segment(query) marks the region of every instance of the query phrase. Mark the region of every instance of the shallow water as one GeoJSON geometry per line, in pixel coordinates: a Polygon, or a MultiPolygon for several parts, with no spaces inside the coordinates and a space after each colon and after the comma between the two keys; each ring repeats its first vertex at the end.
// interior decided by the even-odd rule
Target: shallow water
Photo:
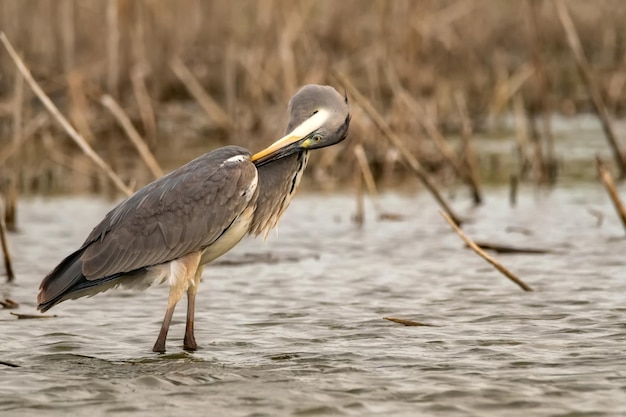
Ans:
{"type": "MultiPolygon", "coordinates": [[[[268,242],[248,239],[223,258],[229,262],[206,269],[197,300],[196,337],[202,349],[194,353],[183,352],[184,301],[176,312],[165,355],[151,353],[165,308],[168,288],[162,286],[138,293],[116,290],[88,299],[65,302],[50,311],[54,319],[20,320],[0,309],[0,359],[20,367],[0,366],[0,414],[9,416],[121,415],[302,416],[330,415],[545,416],[626,416],[626,274],[623,267],[626,244],[624,233],[603,190],[591,184],[547,193],[531,191],[521,194],[516,209],[509,208],[505,190],[488,190],[486,206],[475,210],[458,201],[455,207],[473,221],[464,228],[475,239],[514,245],[552,249],[554,254],[496,256],[537,291],[526,294],[466,248],[449,228],[428,195],[386,195],[382,201],[386,210],[406,216],[402,222],[376,222],[371,211],[361,231],[349,221],[355,207],[351,196],[298,195],[268,242]],[[407,327],[381,319],[388,316],[417,320],[437,327],[407,327]],[[605,213],[600,227],[589,209],[605,213]],[[263,262],[269,252],[276,262],[263,262]]],[[[9,236],[17,275],[16,285],[1,287],[0,298],[10,297],[20,303],[19,313],[33,313],[39,280],[64,256],[77,246],[112,205],[102,199],[25,200],[19,207],[21,233],[9,236]]]]}

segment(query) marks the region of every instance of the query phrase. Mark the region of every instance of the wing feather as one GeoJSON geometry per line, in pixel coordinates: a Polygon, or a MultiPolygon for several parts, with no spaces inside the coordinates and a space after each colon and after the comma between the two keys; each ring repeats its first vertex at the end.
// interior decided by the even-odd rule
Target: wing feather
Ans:
{"type": "Polygon", "coordinates": [[[257,193],[245,193],[256,180],[257,174],[255,166],[249,159],[250,153],[243,148],[228,146],[206,154],[143,188],[114,208],[92,232],[83,245],[84,251],[81,257],[83,263],[82,272],[89,281],[173,260],[209,245],[218,238],[250,203],[257,193]],[[239,155],[244,158],[232,158],[239,155]]]}

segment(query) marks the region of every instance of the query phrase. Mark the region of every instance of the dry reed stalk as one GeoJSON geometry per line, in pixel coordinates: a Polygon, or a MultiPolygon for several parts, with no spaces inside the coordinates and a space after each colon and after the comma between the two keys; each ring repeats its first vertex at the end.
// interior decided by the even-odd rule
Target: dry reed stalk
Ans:
{"type": "Polygon", "coordinates": [[[365,217],[364,206],[363,179],[361,171],[358,162],[355,157],[353,164],[353,176],[354,186],[356,201],[356,213],[352,216],[352,220],[360,227],[363,227],[365,217]]]}
{"type": "Polygon", "coordinates": [[[152,103],[145,82],[145,73],[143,69],[139,67],[135,67],[132,71],[131,76],[131,80],[134,93],[138,106],[139,112],[144,128],[147,142],[153,145],[157,143],[157,128],[156,119],[152,103]]]}
{"type": "Polygon", "coordinates": [[[17,231],[17,212],[18,192],[19,194],[18,186],[17,173],[13,171],[10,175],[6,192],[6,203],[4,217],[7,230],[13,232],[17,231]]]}
{"type": "Polygon", "coordinates": [[[595,218],[596,218],[596,225],[597,227],[601,227],[604,221],[604,214],[602,211],[595,209],[591,208],[587,208],[587,212],[595,218]]]}
{"type": "Polygon", "coordinates": [[[440,211],[441,215],[452,228],[471,249],[499,271],[525,291],[529,292],[534,290],[526,284],[519,278],[500,263],[479,247],[472,239],[468,237],[447,213],[440,211]]]}
{"type": "Polygon", "coordinates": [[[45,113],[40,113],[29,121],[23,131],[23,133],[16,142],[12,142],[9,146],[0,152],[0,166],[3,166],[7,160],[11,157],[31,138],[42,128],[48,123],[48,115],[45,113]]]}
{"type": "Polygon", "coordinates": [[[349,96],[362,108],[376,126],[383,134],[383,135],[394,147],[398,149],[409,166],[432,195],[445,212],[449,214],[458,224],[461,224],[461,219],[455,214],[441,195],[441,194],[417,160],[406,147],[402,141],[391,129],[380,114],[367,99],[360,92],[345,75],[338,71],[334,71],[334,75],[347,91],[349,96]]]}
{"type": "Polygon", "coordinates": [[[293,45],[286,32],[282,34],[279,44],[279,51],[280,59],[282,64],[283,78],[284,83],[283,87],[285,91],[295,91],[297,87],[297,79],[295,67],[295,59],[293,51],[293,45]]]}
{"type": "Polygon", "coordinates": [[[379,201],[378,193],[372,173],[370,169],[364,149],[360,142],[356,146],[355,144],[353,151],[357,162],[360,167],[362,175],[369,193],[372,199],[373,204],[378,214],[382,213],[382,208],[379,201]]]}
{"type": "Polygon", "coordinates": [[[471,185],[472,198],[475,205],[480,205],[483,201],[482,193],[480,183],[480,178],[477,159],[473,147],[471,140],[472,136],[472,125],[468,114],[465,96],[461,91],[457,91],[454,95],[454,99],[461,122],[461,138],[463,149],[464,160],[467,174],[471,185]]]}
{"type": "Polygon", "coordinates": [[[13,105],[13,144],[15,144],[22,140],[23,136],[23,113],[24,91],[24,78],[16,67],[14,94],[13,105]]]}
{"type": "Polygon", "coordinates": [[[131,121],[124,111],[114,99],[109,95],[106,94],[101,97],[100,103],[109,110],[123,129],[128,137],[139,153],[142,159],[155,178],[163,177],[163,171],[156,159],[133,125],[131,121]]]}
{"type": "Polygon", "coordinates": [[[435,327],[437,326],[416,321],[398,318],[390,317],[383,317],[384,320],[386,320],[407,326],[420,326],[435,327]]]}
{"type": "Polygon", "coordinates": [[[63,63],[64,71],[66,74],[73,70],[75,63],[75,35],[74,14],[75,16],[74,0],[62,0],[59,5],[60,21],[59,27],[61,34],[61,40],[63,56],[63,63]]]}
{"type": "Polygon", "coordinates": [[[531,43],[531,51],[535,77],[535,89],[539,105],[538,111],[541,118],[544,138],[546,142],[546,158],[547,164],[550,168],[548,173],[551,181],[555,181],[553,168],[556,163],[554,148],[554,140],[551,123],[551,110],[549,96],[549,88],[544,61],[541,55],[542,38],[538,27],[539,15],[539,9],[542,3],[538,0],[527,0],[526,5],[531,43]]]}
{"type": "Polygon", "coordinates": [[[492,115],[498,114],[505,108],[507,103],[513,98],[527,80],[533,75],[535,70],[531,65],[524,63],[517,70],[513,75],[502,80],[496,87],[493,100],[491,106],[491,111],[492,115]]]}
{"type": "Polygon", "coordinates": [[[118,0],[107,0],[106,11],[106,19],[107,37],[106,41],[107,59],[107,87],[109,94],[117,97],[119,92],[120,64],[119,65],[120,49],[119,7],[118,0]]]}
{"type": "Polygon", "coordinates": [[[608,193],[616,211],[625,229],[626,229],[626,211],[619,195],[615,186],[612,175],[602,160],[598,155],[596,158],[596,166],[599,177],[601,181],[608,193]]]}
{"type": "Polygon", "coordinates": [[[515,207],[517,203],[518,187],[519,179],[517,175],[513,174],[510,177],[509,201],[509,203],[511,207],[515,207]]]}
{"type": "Polygon", "coordinates": [[[8,242],[6,237],[7,231],[5,220],[5,204],[4,199],[0,197],[0,243],[2,247],[3,257],[5,269],[7,276],[7,282],[13,282],[15,279],[10,252],[8,246],[8,242]]]}
{"type": "Polygon", "coordinates": [[[553,0],[561,24],[566,34],[567,42],[574,56],[578,70],[591,98],[595,112],[600,120],[602,127],[609,145],[612,150],[614,159],[619,171],[619,178],[622,179],[626,178],[626,161],[621,151],[612,123],[611,116],[604,102],[601,92],[594,79],[591,66],[585,55],[577,32],[566,5],[563,0],[553,0]]]}
{"type": "MultiPolygon", "coordinates": [[[[545,184],[549,180],[548,167],[544,154],[543,148],[539,137],[535,134],[530,134],[528,130],[529,119],[526,111],[524,102],[520,94],[515,96],[514,103],[514,111],[516,114],[516,125],[519,129],[516,135],[519,144],[527,144],[531,141],[533,148],[533,158],[532,165],[534,169],[536,183],[540,185],[545,184]]],[[[526,155],[519,157],[521,158],[520,177],[524,176],[526,168],[525,164],[528,160],[526,155]]]]}
{"type": "MultiPolygon", "coordinates": [[[[246,55],[241,55],[239,58],[239,63],[246,71],[249,79],[253,81],[255,86],[257,86],[259,90],[271,97],[273,97],[278,100],[289,100],[289,93],[278,86],[276,81],[265,69],[251,54],[246,55]]],[[[254,95],[261,95],[258,93],[254,95]]]]}
{"type": "Polygon", "coordinates": [[[365,151],[360,142],[354,148],[353,152],[361,169],[363,179],[367,188],[375,210],[377,213],[378,220],[388,220],[397,221],[402,219],[401,215],[394,213],[385,212],[380,202],[379,196],[374,178],[367,159],[365,151]]]}
{"type": "Polygon", "coordinates": [[[69,115],[72,122],[76,127],[77,130],[88,143],[95,143],[95,137],[90,127],[89,119],[87,113],[89,106],[85,92],[83,75],[77,72],[70,72],[67,77],[67,81],[69,89],[70,102],[69,111],[69,115]]]}
{"type": "Polygon", "coordinates": [[[458,156],[446,140],[424,108],[403,89],[400,93],[400,98],[415,116],[420,124],[432,139],[436,147],[448,162],[456,174],[461,180],[465,181],[469,178],[458,156]]]}
{"type": "Polygon", "coordinates": [[[179,58],[175,58],[170,61],[170,66],[175,74],[185,86],[189,92],[200,105],[210,118],[222,129],[227,130],[233,126],[232,122],[227,114],[215,100],[209,95],[186,65],[179,59],[179,58]]]}
{"type": "Polygon", "coordinates": [[[238,62],[236,58],[237,55],[235,51],[236,49],[233,42],[229,42],[225,52],[223,71],[223,84],[225,100],[225,107],[228,114],[236,115],[237,89],[237,68],[238,62]]]}
{"type": "Polygon", "coordinates": [[[101,159],[93,149],[71,125],[56,107],[37,83],[32,76],[29,70],[16,52],[4,33],[0,31],[0,40],[3,44],[14,62],[21,72],[25,79],[42,103],[68,134],[77,144],[85,154],[91,158],[102,171],[104,171],[118,189],[126,195],[132,194],[132,192],[115,173],[104,160],[101,159]]]}
{"type": "MultiPolygon", "coordinates": [[[[515,119],[515,128],[516,134],[515,136],[517,143],[519,162],[519,175],[522,179],[526,177],[527,169],[530,163],[528,155],[529,141],[528,121],[522,97],[519,94],[514,96],[513,101],[513,111],[515,119]]],[[[542,175],[542,167],[543,165],[542,154],[540,150],[535,155],[537,159],[534,165],[538,180],[542,175]]]]}
{"type": "Polygon", "coordinates": [[[97,178],[98,172],[93,169],[93,165],[88,162],[80,159],[80,155],[76,156],[65,155],[63,152],[55,147],[55,142],[50,133],[46,131],[42,136],[42,144],[47,153],[47,157],[52,161],[61,166],[69,169],[84,177],[97,178]]]}

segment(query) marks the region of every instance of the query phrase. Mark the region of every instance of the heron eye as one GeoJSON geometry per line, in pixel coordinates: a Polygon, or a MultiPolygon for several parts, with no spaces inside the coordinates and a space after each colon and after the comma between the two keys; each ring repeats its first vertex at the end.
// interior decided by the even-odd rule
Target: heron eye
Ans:
{"type": "Polygon", "coordinates": [[[322,139],[321,135],[317,134],[315,135],[314,135],[312,139],[316,142],[318,142],[322,139]]]}

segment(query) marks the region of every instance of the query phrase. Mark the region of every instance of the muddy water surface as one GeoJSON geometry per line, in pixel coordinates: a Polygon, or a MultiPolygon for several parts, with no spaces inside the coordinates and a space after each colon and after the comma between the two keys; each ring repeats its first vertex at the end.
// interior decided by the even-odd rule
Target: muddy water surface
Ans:
{"type": "MultiPolygon", "coordinates": [[[[474,238],[493,242],[552,249],[555,253],[543,255],[499,255],[500,259],[537,291],[525,294],[470,251],[446,225],[428,195],[388,195],[382,200],[386,210],[405,215],[403,222],[376,222],[371,214],[361,231],[349,221],[355,207],[350,196],[298,195],[277,230],[267,241],[247,240],[222,259],[229,261],[206,269],[198,297],[196,338],[203,348],[195,353],[183,352],[184,307],[176,312],[165,355],[151,353],[168,296],[166,286],[139,293],[116,290],[88,299],[66,302],[49,311],[55,318],[19,321],[6,310],[0,310],[0,360],[19,367],[0,366],[0,414],[10,416],[121,415],[302,416],[328,415],[447,416],[626,416],[626,239],[603,190],[591,185],[544,193],[529,192],[520,195],[518,208],[509,209],[505,190],[489,190],[487,206],[474,211],[459,201],[456,208],[474,221],[464,228],[474,238]],[[417,320],[437,327],[406,327],[381,319],[388,316],[417,320]],[[605,213],[601,226],[589,209],[605,213]]],[[[36,291],[41,278],[64,256],[79,245],[90,230],[113,205],[102,199],[36,199],[20,203],[20,233],[9,236],[18,279],[15,285],[0,287],[2,295],[21,303],[17,313],[34,313],[36,291]]]]}

